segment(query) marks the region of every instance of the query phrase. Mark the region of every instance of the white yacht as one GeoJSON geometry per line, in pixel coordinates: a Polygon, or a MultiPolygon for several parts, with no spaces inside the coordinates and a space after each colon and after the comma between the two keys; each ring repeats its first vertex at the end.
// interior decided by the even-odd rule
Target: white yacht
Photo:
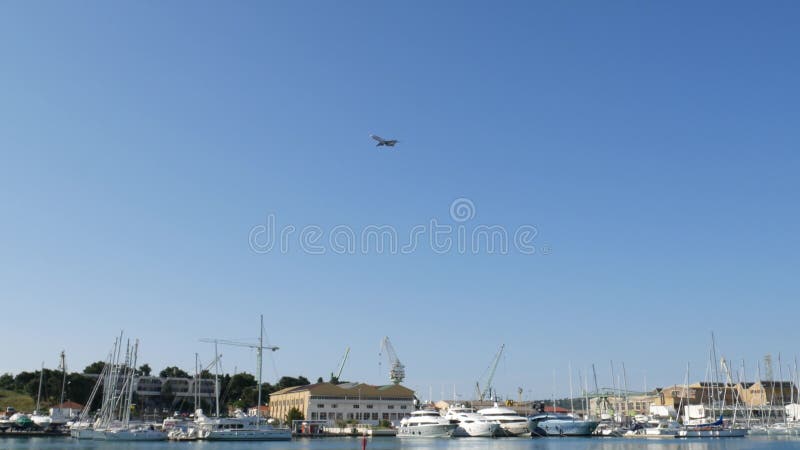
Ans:
{"type": "Polygon", "coordinates": [[[679,423],[673,420],[661,419],[663,420],[651,420],[643,424],[639,422],[635,423],[633,428],[625,433],[624,437],[664,438],[675,438],[683,428],[679,423]]]}
{"type": "Polygon", "coordinates": [[[411,413],[410,417],[406,417],[401,420],[397,433],[397,437],[450,437],[453,433],[457,426],[457,423],[453,423],[449,420],[441,416],[436,410],[418,410],[411,413]]]}
{"type": "Polygon", "coordinates": [[[500,436],[516,436],[529,435],[530,431],[527,418],[520,415],[511,408],[501,407],[495,403],[493,407],[478,410],[478,413],[491,420],[499,422],[500,426],[500,436]]]}
{"type": "Polygon", "coordinates": [[[38,409],[33,412],[30,416],[31,421],[37,426],[42,429],[46,429],[51,427],[52,423],[52,418],[48,415],[41,414],[38,409]]]}
{"type": "Polygon", "coordinates": [[[198,439],[234,441],[280,441],[291,440],[292,435],[290,428],[274,427],[257,416],[249,416],[240,411],[236,412],[234,417],[209,418],[203,414],[202,410],[197,410],[195,423],[198,439]]]}
{"type": "Polygon", "coordinates": [[[454,405],[449,408],[445,414],[444,417],[452,422],[457,422],[457,426],[452,435],[455,437],[492,437],[497,436],[500,432],[500,422],[487,418],[481,414],[477,414],[473,408],[467,407],[460,405],[454,405]]]}
{"type": "Polygon", "coordinates": [[[102,431],[98,431],[95,435],[94,439],[114,441],[162,441],[167,439],[167,433],[163,431],[155,429],[154,425],[143,425],[139,426],[131,426],[115,428],[102,431]]]}

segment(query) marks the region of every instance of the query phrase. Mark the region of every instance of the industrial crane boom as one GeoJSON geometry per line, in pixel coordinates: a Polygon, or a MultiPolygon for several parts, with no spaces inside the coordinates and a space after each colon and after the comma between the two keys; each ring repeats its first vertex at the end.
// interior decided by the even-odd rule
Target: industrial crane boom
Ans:
{"type": "Polygon", "coordinates": [[[348,357],[350,351],[350,347],[347,347],[344,355],[338,367],[336,374],[332,373],[331,372],[331,377],[332,381],[334,380],[338,382],[339,381],[344,367],[348,357]]]}
{"type": "Polygon", "coordinates": [[[494,358],[490,366],[485,386],[483,390],[480,390],[480,386],[479,382],[476,382],[476,391],[479,395],[479,399],[482,401],[491,396],[493,388],[492,382],[496,371],[496,369],[504,349],[504,345],[503,343],[494,358]]]}
{"type": "Polygon", "coordinates": [[[405,366],[400,361],[390,341],[388,335],[382,340],[381,351],[385,351],[390,363],[390,379],[393,384],[399,384],[405,379],[405,366]]]}

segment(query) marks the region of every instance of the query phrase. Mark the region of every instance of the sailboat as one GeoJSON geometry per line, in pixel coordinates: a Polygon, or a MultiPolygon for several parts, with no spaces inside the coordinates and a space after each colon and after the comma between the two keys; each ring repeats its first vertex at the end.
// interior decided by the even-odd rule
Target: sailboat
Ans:
{"type": "MultiPolygon", "coordinates": [[[[290,429],[286,427],[275,427],[269,423],[264,423],[260,414],[259,408],[256,408],[256,416],[249,416],[238,410],[234,417],[219,417],[211,418],[204,415],[202,410],[198,409],[195,413],[198,438],[209,440],[240,441],[282,441],[291,440],[292,434],[290,429]]],[[[256,405],[261,406],[262,394],[262,355],[264,347],[263,342],[263,314],[260,319],[261,327],[258,345],[245,345],[256,349],[257,358],[258,398],[256,405]]],[[[219,399],[217,394],[217,414],[219,410],[219,399]]],[[[244,345],[240,343],[234,345],[244,345]]]]}
{"type": "MultiPolygon", "coordinates": [[[[726,396],[723,390],[733,385],[730,371],[724,358],[720,358],[720,365],[726,377],[726,383],[719,383],[716,369],[716,346],[713,332],[710,360],[714,368],[713,373],[717,375],[712,378],[716,379],[709,385],[712,390],[710,398],[710,404],[713,412],[719,393],[715,393],[714,389],[722,388],[720,415],[714,421],[691,420],[691,409],[702,409],[702,405],[684,405],[685,417],[683,428],[677,432],[677,438],[710,438],[733,437],[743,437],[747,435],[748,429],[736,425],[737,404],[734,399],[734,411],[732,420],[729,424],[724,420],[723,413],[726,396]]],[[[689,393],[688,378],[688,366],[687,364],[686,392],[689,393]]]]}
{"type": "Polygon", "coordinates": [[[51,427],[52,421],[51,417],[48,415],[41,414],[40,405],[41,407],[41,397],[43,380],[44,372],[44,362],[42,362],[40,373],[40,378],[38,388],[36,408],[33,413],[29,416],[30,420],[37,426],[42,429],[47,429],[51,427]]]}
{"type": "Polygon", "coordinates": [[[124,379],[119,398],[116,402],[121,413],[119,422],[114,421],[105,429],[95,435],[96,439],[119,441],[159,441],[166,440],[167,435],[164,431],[158,430],[152,425],[136,425],[130,422],[130,414],[132,407],[133,391],[135,372],[139,342],[136,340],[132,349],[129,349],[128,356],[125,364],[122,368],[124,379]]]}

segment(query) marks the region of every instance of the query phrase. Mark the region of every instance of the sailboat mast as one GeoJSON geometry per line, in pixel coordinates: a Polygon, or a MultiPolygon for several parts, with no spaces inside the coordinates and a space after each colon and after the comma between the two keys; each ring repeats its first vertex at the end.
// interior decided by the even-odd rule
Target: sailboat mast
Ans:
{"type": "Polygon", "coordinates": [[[215,353],[215,393],[216,415],[217,419],[220,415],[219,406],[219,380],[218,382],[219,375],[218,364],[219,366],[218,344],[216,339],[214,343],[215,353]]]}
{"type": "Polygon", "coordinates": [[[627,376],[624,362],[622,362],[623,389],[624,389],[623,393],[623,397],[625,404],[625,420],[627,421],[630,416],[628,406],[629,402],[628,401],[628,391],[627,376]]]}
{"type": "Polygon", "coordinates": [[[574,407],[573,391],[572,376],[571,361],[569,361],[568,364],[569,379],[570,399],[571,414],[572,414],[574,418],[574,415],[575,412],[574,407]]]}
{"type": "MultiPolygon", "coordinates": [[[[785,398],[784,383],[782,371],[781,353],[779,351],[778,355],[779,375],[780,397],[781,395],[780,402],[781,405],[785,404],[785,398]]],[[[783,407],[784,424],[788,426],[785,412],[787,411],[783,407]]]]}
{"type": "Polygon", "coordinates": [[[129,376],[128,381],[128,390],[126,402],[124,404],[125,407],[123,424],[125,428],[129,425],[132,403],[133,388],[135,373],[135,367],[137,362],[138,346],[139,341],[136,338],[134,345],[131,355],[130,355],[128,372],[129,376]]]}
{"type": "Polygon", "coordinates": [[[65,398],[66,376],[65,350],[62,350],[60,357],[60,363],[62,371],[62,386],[60,400],[60,405],[63,405],[65,398]]]}
{"type": "Polygon", "coordinates": [[[263,336],[263,313],[260,317],[260,326],[259,345],[257,349],[257,360],[258,390],[258,401],[256,410],[257,418],[257,428],[260,428],[261,416],[261,411],[262,383],[262,368],[263,336]]]}
{"type": "Polygon", "coordinates": [[[612,419],[615,422],[617,422],[617,409],[619,406],[619,400],[615,378],[613,359],[610,362],[611,373],[612,389],[612,394],[616,399],[615,404],[612,408],[614,412],[612,419]]]}
{"type": "Polygon", "coordinates": [[[195,353],[195,374],[194,397],[194,406],[195,412],[199,407],[199,400],[198,402],[199,396],[200,377],[199,366],[199,357],[198,353],[195,353]]]}
{"type": "Polygon", "coordinates": [[[40,378],[38,388],[37,398],[36,409],[37,414],[39,414],[40,404],[40,400],[42,387],[43,375],[44,366],[44,362],[42,362],[40,372],[40,378]]]}

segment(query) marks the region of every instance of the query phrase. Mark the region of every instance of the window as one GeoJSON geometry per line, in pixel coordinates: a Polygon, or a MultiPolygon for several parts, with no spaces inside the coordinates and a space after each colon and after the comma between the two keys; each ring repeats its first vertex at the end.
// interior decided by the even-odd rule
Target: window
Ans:
{"type": "Polygon", "coordinates": [[[354,416],[354,414],[352,413],[347,413],[347,419],[349,420],[353,420],[354,416]]]}
{"type": "Polygon", "coordinates": [[[311,412],[311,420],[317,420],[318,416],[317,412],[311,412]]]}
{"type": "Polygon", "coordinates": [[[378,413],[376,412],[374,412],[370,415],[372,416],[372,420],[378,420],[378,413]]]}
{"type": "Polygon", "coordinates": [[[338,406],[337,404],[333,404],[332,403],[331,408],[337,408],[338,406]]]}
{"type": "Polygon", "coordinates": [[[389,405],[388,404],[387,409],[394,409],[394,405],[389,405]]]}
{"type": "Polygon", "coordinates": [[[368,409],[372,409],[373,407],[373,405],[371,404],[367,404],[366,407],[368,409]]]}
{"type": "Polygon", "coordinates": [[[327,420],[327,413],[325,412],[320,412],[319,415],[320,420],[327,420]]]}
{"type": "Polygon", "coordinates": [[[317,408],[321,408],[320,409],[324,408],[324,404],[317,404],[317,408]]]}
{"type": "Polygon", "coordinates": [[[353,408],[356,409],[360,408],[360,405],[359,404],[355,404],[354,403],[353,408]]]}
{"type": "Polygon", "coordinates": [[[407,409],[407,405],[401,405],[401,407],[399,408],[403,409],[407,409]]]}
{"type": "Polygon", "coordinates": [[[336,419],[341,420],[343,419],[343,413],[336,413],[336,419]]]}
{"type": "Polygon", "coordinates": [[[389,413],[382,413],[382,419],[385,420],[389,420],[389,413]]]}

